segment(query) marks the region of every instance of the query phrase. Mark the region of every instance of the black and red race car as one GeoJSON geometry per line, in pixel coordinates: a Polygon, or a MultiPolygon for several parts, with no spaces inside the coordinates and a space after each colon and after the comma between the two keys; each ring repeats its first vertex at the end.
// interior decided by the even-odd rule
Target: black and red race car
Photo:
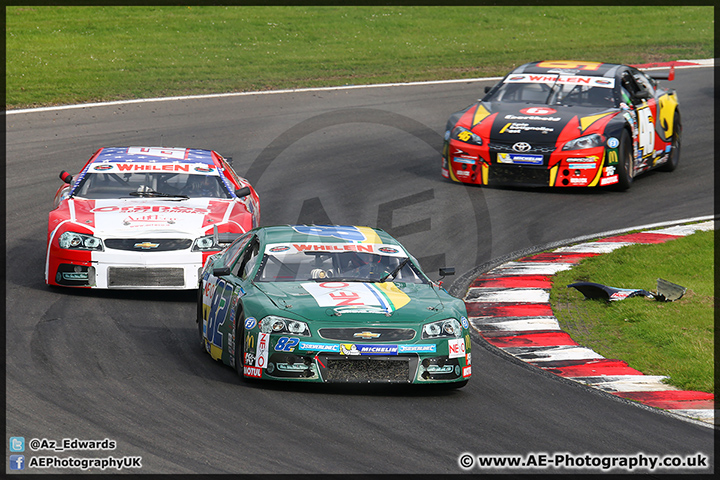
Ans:
{"type": "Polygon", "coordinates": [[[486,95],[477,102],[452,115],[447,122],[442,163],[442,176],[466,184],[567,187],[611,186],[620,190],[628,189],[637,175],[654,168],[671,172],[678,166],[682,129],[677,93],[673,90],[660,87],[657,80],[673,80],[675,69],[663,74],[648,74],[628,65],[575,61],[542,61],[523,65],[515,69],[494,86],[486,88],[486,95]]]}

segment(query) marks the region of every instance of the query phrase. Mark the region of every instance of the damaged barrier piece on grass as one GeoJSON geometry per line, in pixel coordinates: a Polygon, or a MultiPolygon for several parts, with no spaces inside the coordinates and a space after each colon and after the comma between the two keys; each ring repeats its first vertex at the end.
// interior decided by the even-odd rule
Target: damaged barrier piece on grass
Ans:
{"type": "Polygon", "coordinates": [[[660,278],[657,278],[657,289],[655,293],[642,289],[636,289],[618,288],[590,282],[577,282],[566,286],[575,288],[583,294],[586,299],[602,299],[608,301],[617,301],[636,296],[642,296],[660,301],[667,302],[679,300],[686,293],[686,288],[660,278]]]}

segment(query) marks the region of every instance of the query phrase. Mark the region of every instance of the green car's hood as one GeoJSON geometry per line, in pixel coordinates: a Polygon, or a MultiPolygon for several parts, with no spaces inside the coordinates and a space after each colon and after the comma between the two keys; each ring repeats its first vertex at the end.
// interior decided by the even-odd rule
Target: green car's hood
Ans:
{"type": "Polygon", "coordinates": [[[439,294],[438,288],[428,284],[343,282],[277,282],[260,282],[254,284],[281,310],[292,312],[309,320],[326,321],[352,321],[372,323],[404,323],[409,324],[421,322],[442,311],[445,306],[439,294]]]}

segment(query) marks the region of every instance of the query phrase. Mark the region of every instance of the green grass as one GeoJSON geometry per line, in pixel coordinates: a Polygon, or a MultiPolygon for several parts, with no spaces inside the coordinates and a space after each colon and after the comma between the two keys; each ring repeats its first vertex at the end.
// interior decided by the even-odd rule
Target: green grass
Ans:
{"type": "Polygon", "coordinates": [[[561,272],[554,277],[551,298],[554,313],[563,329],[577,342],[592,349],[607,358],[625,360],[631,367],[649,375],[664,375],[669,377],[668,383],[682,389],[714,392],[714,231],[697,233],[658,245],[634,245],[621,248],[610,253],[586,259],[568,271],[561,272]],[[570,284],[581,280],[622,288],[639,288],[655,292],[658,277],[687,288],[685,295],[675,302],[660,302],[643,297],[634,297],[619,301],[587,300],[576,288],[566,288],[570,284]]]}
{"type": "Polygon", "coordinates": [[[630,63],[714,57],[714,10],[712,6],[370,6],[260,6],[246,7],[224,6],[15,6],[6,8],[6,109],[15,108],[162,96],[309,87],[498,76],[523,63],[543,59],[575,59],[630,63]]]}

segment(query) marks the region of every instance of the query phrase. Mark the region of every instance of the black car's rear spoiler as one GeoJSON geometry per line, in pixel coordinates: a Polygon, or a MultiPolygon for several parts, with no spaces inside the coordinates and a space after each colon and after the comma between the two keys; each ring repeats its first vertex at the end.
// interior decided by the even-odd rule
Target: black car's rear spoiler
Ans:
{"type": "Polygon", "coordinates": [[[674,80],[675,72],[675,66],[673,65],[667,73],[651,73],[645,72],[652,78],[658,80],[666,80],[670,81],[674,80]]]}

